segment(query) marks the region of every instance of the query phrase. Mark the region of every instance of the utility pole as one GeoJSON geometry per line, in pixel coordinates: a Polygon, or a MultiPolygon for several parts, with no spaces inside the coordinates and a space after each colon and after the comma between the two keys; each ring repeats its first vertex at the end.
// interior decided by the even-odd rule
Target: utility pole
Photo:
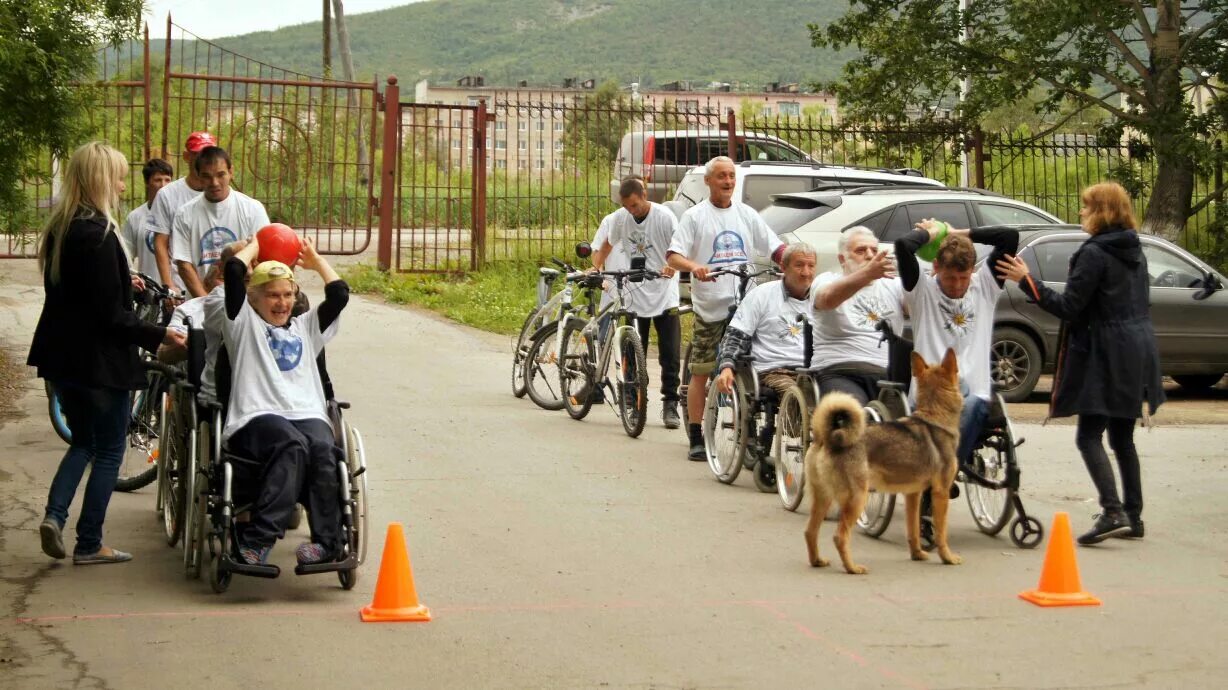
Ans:
{"type": "MultiPolygon", "coordinates": [[[[337,27],[338,46],[341,58],[344,79],[351,82],[355,81],[352,54],[342,0],[332,0],[332,8],[337,27]]],[[[362,118],[358,117],[356,121],[355,133],[358,162],[360,169],[365,169],[368,162],[368,155],[366,143],[363,136],[363,127],[362,118]]],[[[353,89],[347,89],[350,112],[357,112],[357,95],[353,89]]],[[[363,185],[368,181],[363,179],[363,185]]]]}
{"type": "Polygon", "coordinates": [[[322,22],[323,28],[323,49],[322,58],[323,76],[327,78],[331,77],[331,17],[330,0],[323,0],[323,18],[322,22]]]}

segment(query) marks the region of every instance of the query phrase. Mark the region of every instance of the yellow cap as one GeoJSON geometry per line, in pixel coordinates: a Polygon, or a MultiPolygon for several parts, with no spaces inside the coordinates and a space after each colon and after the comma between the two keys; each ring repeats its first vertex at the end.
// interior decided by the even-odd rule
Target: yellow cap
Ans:
{"type": "Polygon", "coordinates": [[[293,270],[282,262],[269,260],[258,264],[251,274],[249,281],[249,286],[256,287],[273,281],[282,279],[295,282],[293,270]]]}

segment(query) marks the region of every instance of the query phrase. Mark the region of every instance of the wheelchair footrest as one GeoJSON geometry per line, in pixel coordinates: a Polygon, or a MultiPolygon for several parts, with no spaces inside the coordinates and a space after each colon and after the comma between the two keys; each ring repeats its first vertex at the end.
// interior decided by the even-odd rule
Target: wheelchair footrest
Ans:
{"type": "Polygon", "coordinates": [[[262,565],[254,565],[243,563],[234,559],[228,555],[221,556],[220,566],[224,571],[241,575],[271,579],[279,577],[280,573],[280,567],[275,565],[266,564],[262,565]]]}
{"type": "Polygon", "coordinates": [[[296,575],[303,575],[352,570],[358,568],[358,559],[356,554],[352,554],[343,560],[304,565],[297,565],[295,568],[296,575]]]}

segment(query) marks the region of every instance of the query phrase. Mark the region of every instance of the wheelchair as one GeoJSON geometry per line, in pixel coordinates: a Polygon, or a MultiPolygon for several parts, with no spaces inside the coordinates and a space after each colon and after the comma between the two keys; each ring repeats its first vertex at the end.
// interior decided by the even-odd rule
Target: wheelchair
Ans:
{"type": "MultiPolygon", "coordinates": [[[[995,386],[986,421],[974,446],[970,463],[960,464],[952,490],[952,499],[964,493],[974,521],[981,532],[994,537],[1009,523],[1011,541],[1019,548],[1035,548],[1043,539],[1044,529],[1039,520],[1027,514],[1019,494],[1021,472],[1016,451],[1026,440],[1017,436],[1007,413],[1005,402],[995,386]]],[[[911,377],[910,357],[913,349],[912,342],[894,333],[888,324],[882,322],[879,327],[889,348],[888,381],[880,383],[880,397],[889,390],[903,402],[907,414],[907,387],[911,377]]],[[[879,537],[889,524],[894,509],[895,495],[875,501],[873,494],[858,525],[868,536],[879,537]]],[[[927,491],[922,498],[921,538],[929,548],[933,546],[933,531],[929,495],[927,491]]],[[[899,418],[901,407],[886,406],[875,409],[873,401],[868,409],[871,418],[878,412],[883,422],[899,418]]]]}
{"type": "Polygon", "coordinates": [[[753,365],[754,359],[749,355],[743,355],[735,358],[733,389],[729,394],[721,393],[714,382],[710,383],[703,418],[703,434],[709,467],[720,483],[733,484],[743,468],[752,471],[755,485],[761,491],[767,493],[775,492],[777,484],[776,461],[772,458],[776,445],[777,413],[780,403],[780,395],[773,389],[760,383],[760,378],[753,365]]]}
{"type": "MultiPolygon", "coordinates": [[[[200,577],[207,564],[209,582],[213,592],[222,593],[228,589],[234,575],[276,579],[280,574],[280,567],[270,564],[246,564],[239,555],[235,537],[236,516],[248,510],[251,504],[236,501],[236,467],[259,467],[259,462],[231,453],[220,438],[225,421],[225,405],[219,401],[228,400],[230,384],[229,360],[224,347],[219,350],[215,367],[217,400],[206,400],[199,393],[200,370],[191,365],[193,341],[199,341],[203,359],[204,331],[192,330],[189,337],[189,359],[188,386],[196,394],[193,406],[193,438],[197,441],[187,459],[194,472],[189,473],[183,546],[187,576],[193,579],[200,577]]],[[[365,451],[360,431],[344,420],[342,413],[350,404],[336,398],[321,355],[321,373],[327,404],[327,413],[334,432],[334,443],[341,451],[342,459],[338,464],[341,552],[337,561],[296,566],[295,573],[300,575],[335,572],[343,589],[352,589],[358,581],[358,569],[366,560],[368,541],[367,517],[369,506],[365,451]]]]}
{"type": "MultiPolygon", "coordinates": [[[[812,326],[808,325],[804,329],[805,366],[796,370],[797,378],[795,385],[785,393],[780,402],[776,426],[777,434],[774,456],[777,463],[777,491],[783,507],[794,513],[803,502],[805,490],[804,460],[812,439],[810,427],[814,411],[822,394],[817,375],[819,368],[811,366],[813,335],[812,326]]],[[[875,423],[897,419],[911,413],[904,384],[889,380],[879,382],[879,395],[865,407],[868,423],[875,423]]],[[[896,496],[872,491],[858,524],[862,531],[877,537],[885,531],[894,510],[896,496]]],[[[833,506],[831,516],[837,513],[838,507],[833,506]]]]}

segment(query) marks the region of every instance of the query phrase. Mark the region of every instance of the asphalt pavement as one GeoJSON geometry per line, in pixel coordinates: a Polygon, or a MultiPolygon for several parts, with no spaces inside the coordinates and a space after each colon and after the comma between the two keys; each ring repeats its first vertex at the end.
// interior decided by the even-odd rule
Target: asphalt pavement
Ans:
{"type": "MultiPolygon", "coordinates": [[[[355,296],[328,355],[339,394],[354,405],[345,415],[365,436],[370,471],[372,544],[357,588],[343,592],[333,575],[293,576],[293,548],[306,534],[292,533],[272,554],[285,573],[277,580],[236,579],[223,596],[183,576],[180,551],[166,547],[153,508],[153,488],[113,497],[106,525],[106,542],[136,555],[128,564],[82,567],[53,562],[41,553],[36,531],[50,478],[65,448],[47,424],[41,384],[29,378],[0,436],[0,688],[238,687],[491,688],[898,688],[1220,687],[1227,668],[1222,645],[1228,637],[1228,555],[1223,497],[1228,493],[1228,426],[1170,424],[1162,411],[1155,429],[1137,434],[1144,470],[1146,540],[1115,540],[1077,551],[1084,588],[1104,601],[1096,608],[1040,609],[1016,597],[1037,584],[1045,548],[1029,551],[978,533],[961,498],[952,506],[951,543],[964,565],[909,561],[901,513],[879,541],[856,533],[851,547],[870,575],[808,567],[803,540],[804,515],[785,512],[774,495],[760,494],[745,474],[733,487],[716,483],[705,465],[686,461],[681,432],[662,429],[656,414],[640,439],[628,439],[609,407],[579,423],[510,395],[508,338],[481,333],[418,311],[355,296]],[[435,617],[426,624],[363,624],[357,611],[372,600],[387,523],[404,523],[418,592],[435,617]]],[[[1077,533],[1098,509],[1068,426],[1021,423],[1024,503],[1048,527],[1055,511],[1068,511],[1077,533]]],[[[21,362],[43,295],[27,263],[0,263],[0,335],[21,362]]],[[[832,523],[825,523],[820,546],[831,557],[832,523]]]]}

